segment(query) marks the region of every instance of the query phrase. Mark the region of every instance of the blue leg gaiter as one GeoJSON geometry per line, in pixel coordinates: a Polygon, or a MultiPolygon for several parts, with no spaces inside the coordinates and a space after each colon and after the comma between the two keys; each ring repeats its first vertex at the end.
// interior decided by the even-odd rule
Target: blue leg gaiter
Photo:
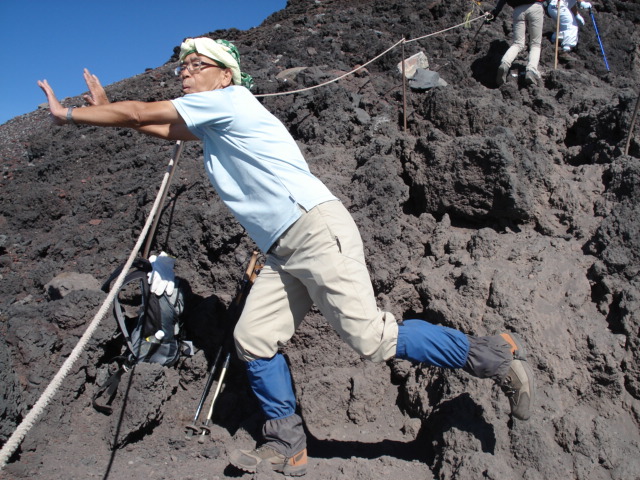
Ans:
{"type": "Polygon", "coordinates": [[[466,364],[470,346],[467,336],[458,330],[431,324],[425,321],[412,319],[404,321],[399,327],[396,357],[439,367],[456,368],[461,368],[466,364]]]}
{"type": "Polygon", "coordinates": [[[254,393],[258,399],[264,413],[268,420],[281,419],[290,416],[295,413],[296,405],[296,401],[289,369],[285,359],[280,353],[269,359],[257,359],[246,364],[250,385],[254,393]]]}

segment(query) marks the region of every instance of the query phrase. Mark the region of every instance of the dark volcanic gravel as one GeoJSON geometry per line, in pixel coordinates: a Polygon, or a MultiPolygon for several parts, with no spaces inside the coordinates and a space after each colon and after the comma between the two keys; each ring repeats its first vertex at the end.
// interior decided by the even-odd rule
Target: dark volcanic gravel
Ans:
{"type": "MultiPolygon", "coordinates": [[[[394,360],[385,365],[365,362],[346,346],[314,310],[284,351],[291,363],[301,412],[309,432],[309,479],[581,479],[640,479],[640,279],[640,132],[632,132],[628,155],[624,151],[640,83],[640,5],[634,0],[606,0],[593,3],[610,68],[608,73],[588,13],[576,51],[562,55],[555,70],[551,20],[546,18],[541,64],[543,84],[526,88],[518,75],[496,89],[494,75],[511,33],[510,7],[476,36],[478,23],[404,45],[407,56],[423,51],[447,86],[407,93],[407,131],[403,127],[403,95],[399,47],[355,74],[316,90],[261,100],[290,128],[314,171],[348,207],[361,229],[378,303],[402,318],[421,318],[478,335],[514,330],[526,340],[537,381],[537,401],[530,422],[510,420],[508,401],[496,386],[456,371],[437,370],[394,360]]],[[[199,351],[172,369],[144,363],[124,376],[110,417],[92,409],[91,399],[123,345],[111,337],[116,325],[110,316],[104,320],[54,398],[0,474],[2,479],[127,478],[169,479],[278,478],[276,473],[242,474],[228,465],[227,455],[232,449],[254,447],[263,421],[238,362],[233,363],[213,417],[211,436],[187,439],[184,427],[192,420],[239,278],[254,246],[218,199],[203,173],[200,145],[187,143],[155,238],[154,252],[164,250],[177,257],[176,271],[192,289],[186,329],[199,351]]],[[[0,238],[0,442],[6,442],[58,371],[107,296],[97,288],[129,255],[151,207],[174,145],[123,129],[51,126],[46,110],[37,110],[1,125],[0,238]],[[83,278],[61,297],[49,283],[62,275],[83,278]]],[[[244,69],[255,77],[257,94],[287,91],[319,84],[360,66],[403,38],[412,39],[459,24],[477,3],[468,1],[294,0],[255,29],[210,32],[236,42],[242,54],[244,69]]],[[[160,100],[180,94],[169,63],[106,88],[111,100],[160,100]]],[[[522,56],[514,63],[516,73],[525,68],[522,56]]],[[[68,105],[83,103],[79,97],[64,100],[68,105]]]]}

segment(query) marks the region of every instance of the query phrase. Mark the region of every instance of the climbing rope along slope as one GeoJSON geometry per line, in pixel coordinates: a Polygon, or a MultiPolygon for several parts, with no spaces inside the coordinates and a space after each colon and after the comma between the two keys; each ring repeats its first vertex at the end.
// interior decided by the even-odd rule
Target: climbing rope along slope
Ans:
{"type": "Polygon", "coordinates": [[[429,34],[408,40],[402,39],[394,44],[386,50],[370,60],[350,71],[340,76],[317,85],[300,89],[290,91],[273,93],[259,94],[254,96],[258,98],[267,97],[281,96],[299,93],[312,90],[326,86],[354,74],[388,53],[400,45],[414,42],[438,35],[459,28],[466,27],[471,23],[480,19],[484,19],[488,16],[486,14],[480,16],[451,27],[429,34]]]}

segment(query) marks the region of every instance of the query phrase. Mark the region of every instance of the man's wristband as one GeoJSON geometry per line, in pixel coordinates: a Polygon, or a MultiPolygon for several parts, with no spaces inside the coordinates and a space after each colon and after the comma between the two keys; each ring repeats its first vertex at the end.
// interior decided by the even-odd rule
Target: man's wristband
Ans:
{"type": "Polygon", "coordinates": [[[72,125],[76,125],[76,123],[73,119],[72,113],[74,107],[69,107],[67,111],[66,117],[67,123],[72,125]]]}

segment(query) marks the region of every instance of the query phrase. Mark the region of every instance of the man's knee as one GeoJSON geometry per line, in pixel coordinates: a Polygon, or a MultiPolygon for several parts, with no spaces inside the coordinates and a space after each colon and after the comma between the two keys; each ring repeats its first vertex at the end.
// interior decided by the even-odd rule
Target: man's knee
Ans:
{"type": "Polygon", "coordinates": [[[355,347],[353,349],[365,359],[373,362],[378,363],[386,361],[394,357],[395,353],[395,345],[391,348],[384,348],[380,344],[379,348],[366,350],[355,347]]]}
{"type": "Polygon", "coordinates": [[[245,362],[250,362],[262,358],[272,358],[277,352],[277,348],[269,349],[266,342],[250,332],[239,323],[235,327],[233,335],[236,352],[239,359],[245,362]]]}
{"type": "Polygon", "coordinates": [[[398,334],[398,326],[395,318],[391,313],[385,312],[380,317],[381,328],[368,328],[356,338],[347,341],[352,348],[365,359],[375,362],[383,362],[394,357],[396,353],[398,334]]]}

